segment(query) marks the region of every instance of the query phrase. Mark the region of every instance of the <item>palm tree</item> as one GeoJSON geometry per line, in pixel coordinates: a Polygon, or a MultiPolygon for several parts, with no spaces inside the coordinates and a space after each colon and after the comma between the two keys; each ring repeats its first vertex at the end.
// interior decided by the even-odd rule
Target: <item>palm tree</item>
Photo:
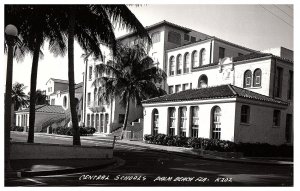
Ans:
{"type": "Polygon", "coordinates": [[[16,111],[20,109],[22,107],[27,107],[28,105],[28,98],[29,98],[24,92],[24,91],[27,87],[24,84],[16,82],[13,84],[12,93],[12,98],[14,101],[14,110],[16,111]]]}
{"type": "MultiPolygon", "coordinates": [[[[35,100],[35,105],[49,105],[48,100],[47,102],[47,97],[43,91],[39,89],[37,91],[36,89],[35,100]]],[[[28,94],[30,97],[30,92],[28,94]]]]}
{"type": "Polygon", "coordinates": [[[68,5],[66,9],[67,11],[67,19],[61,19],[61,26],[67,26],[65,31],[68,38],[68,69],[69,87],[70,105],[73,130],[73,145],[80,145],[80,137],[76,109],[74,87],[74,39],[76,39],[85,52],[92,52],[95,57],[102,57],[100,47],[100,43],[107,44],[115,53],[116,47],[116,39],[114,33],[113,23],[117,23],[122,28],[126,28],[137,32],[137,35],[143,38],[147,38],[148,42],[151,43],[151,40],[147,32],[143,26],[125,5],[68,5]]]}
{"type": "MultiPolygon", "coordinates": [[[[148,56],[143,45],[139,44],[132,47],[127,46],[119,44],[117,48],[117,53],[113,61],[110,61],[106,64],[101,64],[97,65],[97,72],[102,73],[107,70],[111,72],[111,77],[100,77],[96,79],[93,83],[94,86],[100,86],[99,96],[100,102],[108,102],[112,99],[116,100],[116,98],[120,99],[120,104],[125,107],[125,117],[123,125],[123,131],[127,130],[126,129],[128,119],[129,109],[131,103],[141,104],[141,101],[150,98],[162,95],[167,93],[159,87],[159,84],[166,79],[166,75],[164,71],[159,68],[155,66],[152,59],[148,56]]],[[[123,132],[121,138],[123,138],[123,132]]]]}
{"type": "Polygon", "coordinates": [[[49,49],[57,55],[64,55],[66,49],[65,42],[65,37],[62,32],[58,21],[57,20],[55,12],[56,8],[55,6],[29,5],[5,5],[5,22],[14,24],[19,30],[19,35],[21,39],[22,43],[17,46],[21,53],[25,53],[29,52],[33,55],[31,76],[30,93],[31,91],[30,102],[29,127],[28,139],[27,142],[32,143],[34,142],[34,135],[35,113],[36,92],[36,88],[38,65],[39,59],[42,55],[41,50],[40,50],[44,43],[46,39],[49,40],[49,49]]]}

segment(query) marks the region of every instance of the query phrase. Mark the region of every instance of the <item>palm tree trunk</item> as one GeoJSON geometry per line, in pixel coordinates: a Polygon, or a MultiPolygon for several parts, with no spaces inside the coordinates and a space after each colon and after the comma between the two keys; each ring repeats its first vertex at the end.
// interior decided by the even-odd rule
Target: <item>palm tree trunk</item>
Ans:
{"type": "Polygon", "coordinates": [[[35,118],[35,110],[36,92],[37,74],[38,70],[38,66],[39,58],[40,48],[42,41],[42,34],[38,34],[36,40],[34,50],[32,65],[31,75],[30,94],[30,100],[29,123],[29,127],[28,138],[27,142],[30,143],[34,143],[34,136],[35,118]]]}
{"type": "Polygon", "coordinates": [[[122,136],[121,134],[121,139],[123,139],[124,131],[126,131],[127,124],[128,120],[129,111],[130,105],[130,95],[128,95],[127,100],[126,106],[125,117],[123,125],[122,136]]]}
{"type": "Polygon", "coordinates": [[[77,113],[76,110],[75,95],[74,76],[74,38],[75,18],[75,7],[71,6],[70,5],[69,14],[69,19],[68,38],[68,72],[69,84],[69,88],[70,106],[72,123],[73,133],[73,145],[81,145],[80,138],[78,123],[77,113]]]}

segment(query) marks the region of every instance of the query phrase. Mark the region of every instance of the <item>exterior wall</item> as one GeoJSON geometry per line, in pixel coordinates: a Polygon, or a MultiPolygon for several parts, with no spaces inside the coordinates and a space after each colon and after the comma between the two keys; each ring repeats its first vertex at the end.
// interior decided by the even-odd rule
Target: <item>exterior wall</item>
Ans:
{"type": "Polygon", "coordinates": [[[270,53],[272,54],[280,57],[285,58],[292,61],[293,59],[294,61],[293,55],[293,51],[285,48],[283,47],[279,47],[275,48],[271,48],[266,50],[261,51],[266,53],[270,53]]]}
{"type": "Polygon", "coordinates": [[[263,143],[267,143],[277,145],[284,144],[286,143],[285,134],[286,115],[287,111],[286,108],[278,108],[275,106],[264,106],[255,104],[248,101],[246,101],[236,103],[236,111],[235,116],[236,114],[235,129],[235,142],[263,143]],[[247,124],[241,122],[241,105],[250,105],[250,122],[247,124]],[[280,126],[273,126],[273,112],[275,108],[281,111],[280,120],[280,126]]]}
{"type": "Polygon", "coordinates": [[[271,95],[270,94],[271,79],[270,81],[271,73],[271,58],[267,58],[269,59],[265,59],[256,61],[250,61],[238,63],[235,64],[235,74],[234,81],[233,85],[244,88],[243,87],[244,81],[244,73],[249,69],[252,73],[252,80],[251,84],[253,84],[253,73],[255,69],[261,69],[262,74],[261,77],[261,87],[253,87],[245,88],[245,89],[262,94],[268,96],[273,96],[271,95]]]}
{"type": "Polygon", "coordinates": [[[219,47],[221,47],[225,48],[225,57],[237,57],[238,55],[238,53],[244,54],[248,54],[252,52],[253,51],[237,47],[233,45],[228,44],[218,40],[214,40],[213,43],[213,56],[212,63],[220,61],[219,60],[219,47]]]}
{"type": "MultiPolygon", "coordinates": [[[[36,112],[35,127],[34,131],[37,132],[39,132],[41,129],[41,125],[48,120],[54,117],[60,116],[58,115],[64,116],[64,114],[52,113],[36,112]]],[[[22,126],[27,128],[29,125],[29,113],[27,112],[17,112],[16,114],[15,112],[16,118],[17,120],[16,125],[18,126],[22,126]],[[20,120],[17,119],[18,117],[20,120]],[[23,117],[26,116],[28,117],[23,117]],[[23,125],[24,124],[26,125],[23,125]]]]}
{"type": "MultiPolygon", "coordinates": [[[[154,104],[144,105],[144,130],[143,134],[152,134],[153,123],[152,118],[152,113],[154,109],[157,109],[159,114],[159,124],[158,133],[168,134],[168,107],[176,107],[176,116],[178,116],[178,108],[183,106],[187,106],[187,115],[188,119],[187,124],[191,124],[191,119],[190,110],[191,106],[199,106],[199,126],[198,137],[211,138],[212,116],[212,110],[215,106],[219,106],[221,110],[221,129],[222,127],[221,138],[223,140],[227,140],[234,141],[235,112],[236,107],[235,104],[234,99],[229,99],[225,100],[215,100],[192,102],[169,103],[167,104],[154,104]]],[[[189,136],[191,131],[190,126],[187,130],[187,136],[189,136]]],[[[176,117],[177,125],[178,123],[178,117],[176,117]]]]}

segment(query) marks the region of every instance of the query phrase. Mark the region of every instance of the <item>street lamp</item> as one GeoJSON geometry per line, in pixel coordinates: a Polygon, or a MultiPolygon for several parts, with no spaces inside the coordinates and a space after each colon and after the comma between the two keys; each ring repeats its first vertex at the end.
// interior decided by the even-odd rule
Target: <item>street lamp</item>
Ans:
{"type": "Polygon", "coordinates": [[[11,119],[11,110],[12,98],[11,94],[12,90],[12,86],[13,66],[13,51],[15,43],[15,42],[18,32],[17,28],[14,25],[8,24],[5,29],[5,33],[6,43],[8,47],[7,60],[6,84],[5,99],[5,111],[4,109],[5,115],[5,120],[4,118],[5,124],[4,126],[5,130],[5,171],[6,175],[11,171],[10,162],[10,139],[11,119]]]}

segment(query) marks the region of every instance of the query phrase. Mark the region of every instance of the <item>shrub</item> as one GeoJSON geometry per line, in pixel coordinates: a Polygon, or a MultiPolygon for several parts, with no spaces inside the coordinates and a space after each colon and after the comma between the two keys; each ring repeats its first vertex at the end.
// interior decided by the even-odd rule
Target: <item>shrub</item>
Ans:
{"type": "Polygon", "coordinates": [[[255,157],[253,156],[260,157],[293,157],[293,146],[283,145],[277,146],[264,143],[235,143],[230,141],[213,139],[203,138],[186,137],[178,136],[173,136],[162,134],[158,134],[154,136],[152,135],[145,135],[143,139],[149,143],[169,146],[188,147],[198,149],[202,147],[205,150],[224,152],[242,152],[246,156],[251,157],[249,156],[255,157]]]}
{"type": "Polygon", "coordinates": [[[11,129],[11,131],[14,131],[23,132],[25,127],[19,126],[12,126],[11,129]]]}
{"type": "MultiPolygon", "coordinates": [[[[55,134],[57,134],[64,135],[73,136],[73,128],[65,127],[56,127],[58,128],[53,128],[53,131],[51,131],[55,134]]],[[[93,127],[79,127],[80,136],[93,135],[96,131],[97,130],[93,127]]]]}

